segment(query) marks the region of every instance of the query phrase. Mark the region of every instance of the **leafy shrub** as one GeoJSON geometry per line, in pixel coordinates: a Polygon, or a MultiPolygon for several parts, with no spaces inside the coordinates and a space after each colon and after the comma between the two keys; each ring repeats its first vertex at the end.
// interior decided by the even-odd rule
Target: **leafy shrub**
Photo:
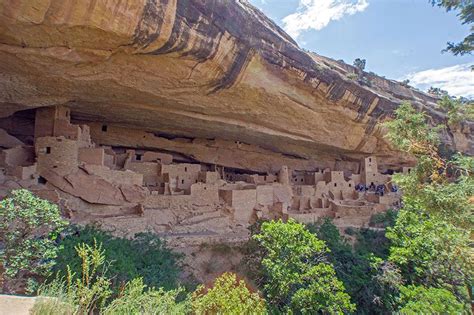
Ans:
{"type": "Polygon", "coordinates": [[[197,314],[253,314],[257,315],[266,313],[265,304],[263,299],[261,299],[257,293],[251,293],[243,280],[238,280],[235,274],[229,273],[225,273],[216,279],[212,288],[206,290],[204,286],[200,286],[193,294],[193,311],[197,314]]]}
{"type": "Polygon", "coordinates": [[[182,301],[178,302],[179,297],[184,290],[182,288],[174,290],[166,291],[162,288],[156,289],[152,288],[147,290],[147,286],[143,282],[142,278],[136,278],[126,284],[123,291],[120,296],[111,302],[101,313],[105,315],[117,315],[140,314],[148,315],[149,314],[189,314],[191,307],[190,299],[187,298],[182,301]]]}
{"type": "Polygon", "coordinates": [[[32,310],[32,315],[52,315],[63,314],[67,315],[92,314],[104,314],[108,315],[131,314],[188,314],[191,306],[189,296],[183,298],[178,296],[185,290],[180,288],[166,292],[163,288],[155,289],[148,289],[141,278],[137,278],[126,283],[118,296],[110,302],[109,299],[112,294],[111,279],[104,275],[108,265],[102,245],[95,242],[93,246],[83,243],[77,245],[75,249],[77,256],[81,262],[81,269],[79,273],[72,273],[70,267],[66,266],[67,279],[58,276],[51,282],[40,287],[39,297],[32,310]],[[178,302],[179,297],[182,301],[178,302]]]}
{"type": "Polygon", "coordinates": [[[102,244],[105,255],[110,264],[105,275],[112,279],[112,287],[115,292],[118,292],[125,282],[129,281],[135,278],[143,278],[144,284],[150,287],[161,287],[167,290],[172,289],[177,287],[177,281],[180,270],[178,264],[180,255],[174,253],[165,246],[167,245],[156,236],[150,233],[138,233],[133,240],[115,237],[107,233],[90,226],[83,228],[79,228],[59,242],[62,247],[59,253],[55,270],[65,277],[64,271],[68,265],[73,272],[78,272],[81,268],[81,260],[77,257],[75,248],[78,244],[83,243],[93,245],[95,241],[102,244]]]}
{"type": "Polygon", "coordinates": [[[463,299],[465,295],[466,282],[472,278],[474,267],[472,262],[469,232],[458,228],[451,224],[425,214],[422,210],[409,203],[401,210],[395,226],[387,231],[387,237],[392,240],[392,245],[388,259],[399,267],[408,284],[422,284],[428,286],[443,287],[452,291],[458,298],[463,299]]]}
{"type": "Polygon", "coordinates": [[[354,311],[356,307],[350,301],[349,295],[345,293],[343,283],[337,279],[332,265],[328,263],[326,255],[329,251],[326,245],[302,225],[292,220],[285,223],[281,221],[264,222],[261,227],[261,233],[253,236],[264,249],[264,254],[262,265],[265,272],[265,280],[264,289],[268,302],[280,312],[308,313],[325,312],[334,313],[354,311]]]}
{"type": "Polygon", "coordinates": [[[34,283],[35,279],[42,278],[48,276],[57,256],[58,248],[55,243],[57,237],[67,224],[61,217],[59,209],[56,205],[37,197],[27,190],[22,189],[12,191],[10,196],[0,202],[0,263],[5,270],[4,275],[4,291],[9,292],[19,291],[28,283],[34,283]]]}
{"type": "Polygon", "coordinates": [[[401,85],[405,87],[409,87],[410,80],[408,79],[406,79],[401,82],[400,83],[401,85]]]}
{"type": "Polygon", "coordinates": [[[396,210],[390,209],[385,212],[377,213],[371,216],[370,220],[369,225],[372,226],[383,228],[389,227],[394,225],[397,217],[398,212],[396,210]]]}
{"type": "Polygon", "coordinates": [[[389,239],[385,236],[385,232],[371,229],[363,228],[359,228],[356,233],[356,241],[354,245],[354,249],[357,254],[364,256],[374,255],[377,257],[385,259],[389,254],[389,250],[391,243],[389,239]]]}
{"type": "Polygon", "coordinates": [[[82,243],[75,248],[78,257],[81,261],[81,268],[78,274],[72,272],[68,265],[66,270],[67,276],[66,281],[60,277],[55,278],[52,282],[41,287],[38,292],[43,298],[38,300],[32,311],[33,315],[55,314],[52,312],[58,312],[60,314],[90,314],[101,309],[111,294],[110,286],[111,282],[110,279],[104,276],[100,269],[105,268],[105,257],[101,245],[96,243],[92,246],[82,243]]]}
{"type": "MultiPolygon", "coordinates": [[[[443,291],[430,292],[426,291],[436,288],[450,291],[460,303],[467,302],[467,288],[473,277],[472,245],[471,240],[474,207],[471,199],[474,193],[474,159],[457,155],[446,158],[439,149],[441,139],[439,132],[447,129],[449,122],[433,127],[431,119],[425,114],[416,110],[408,103],[403,103],[395,112],[394,120],[386,123],[388,138],[396,148],[413,155],[417,158],[417,166],[408,174],[395,174],[393,179],[403,192],[403,206],[399,213],[394,227],[388,229],[386,235],[392,242],[388,262],[398,267],[405,283],[416,286],[423,286],[428,289],[410,287],[417,295],[427,299],[436,295],[436,299],[447,298],[443,291]]],[[[447,111],[453,110],[452,114],[456,114],[458,105],[450,103],[449,99],[445,98],[449,103],[444,106],[447,111]]],[[[456,120],[457,115],[451,116],[456,120]]],[[[433,306],[438,302],[432,301],[433,306]]]]}
{"type": "Polygon", "coordinates": [[[312,224],[308,225],[308,230],[312,233],[316,234],[319,239],[325,241],[330,251],[328,258],[329,262],[333,264],[338,279],[342,281],[347,291],[357,306],[357,313],[361,314],[374,312],[381,313],[389,312],[386,307],[382,302],[373,303],[376,301],[383,301],[385,297],[375,278],[377,274],[377,268],[372,267],[375,254],[377,256],[383,253],[385,258],[388,254],[389,243],[381,232],[364,229],[359,229],[351,228],[351,235],[355,235],[357,240],[353,247],[340,234],[338,229],[333,223],[331,219],[327,218],[316,224],[312,224]]]}
{"type": "Polygon", "coordinates": [[[41,285],[38,290],[38,295],[35,301],[35,303],[31,311],[31,315],[71,315],[75,314],[76,310],[74,305],[74,301],[70,300],[67,290],[67,286],[64,281],[57,280],[50,283],[41,285]]]}
{"type": "Polygon", "coordinates": [[[362,72],[365,68],[366,64],[366,59],[364,59],[356,58],[353,63],[354,67],[356,67],[358,71],[362,72]]]}
{"type": "Polygon", "coordinates": [[[345,76],[349,79],[352,80],[356,80],[358,77],[358,75],[354,73],[349,73],[345,76]]]}
{"type": "Polygon", "coordinates": [[[427,288],[423,286],[403,286],[400,288],[401,294],[400,299],[400,303],[402,306],[398,313],[403,314],[462,314],[465,310],[463,304],[457,301],[456,297],[448,290],[437,288],[427,288]]]}

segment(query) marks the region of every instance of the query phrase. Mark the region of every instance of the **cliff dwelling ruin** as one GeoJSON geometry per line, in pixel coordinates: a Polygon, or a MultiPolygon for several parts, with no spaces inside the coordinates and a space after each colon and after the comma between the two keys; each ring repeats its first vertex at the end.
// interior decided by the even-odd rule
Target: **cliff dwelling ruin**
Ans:
{"type": "Polygon", "coordinates": [[[22,187],[29,189],[38,195],[59,204],[72,221],[82,223],[95,222],[118,233],[127,235],[146,230],[169,236],[205,236],[222,235],[242,232],[258,219],[292,218],[305,223],[312,223],[323,217],[330,217],[339,226],[362,226],[367,224],[372,215],[398,205],[401,195],[390,180],[394,171],[409,172],[409,168],[380,171],[375,156],[367,156],[356,162],[334,163],[333,167],[317,167],[317,161],[311,162],[282,157],[273,161],[270,153],[261,148],[234,141],[166,137],[146,130],[126,128],[116,125],[84,120],[65,106],[54,106],[22,111],[1,120],[0,155],[2,198],[10,189],[22,187]],[[248,156],[245,161],[240,160],[241,150],[248,156]],[[259,161],[267,153],[270,159],[259,161]],[[291,167],[282,163],[290,162],[291,167]]]}
{"type": "MultiPolygon", "coordinates": [[[[415,159],[391,147],[382,126],[402,101],[409,101],[418,109],[426,112],[435,124],[447,118],[436,104],[439,98],[365,71],[366,84],[349,78],[358,70],[350,65],[301,49],[291,37],[247,1],[179,1],[67,1],[55,0],[38,3],[25,0],[13,0],[0,4],[0,135],[1,197],[13,189],[24,187],[58,204],[71,221],[81,223],[96,222],[106,229],[128,235],[147,230],[171,237],[191,238],[247,235],[247,227],[258,219],[293,218],[301,222],[312,222],[328,215],[339,226],[366,225],[371,215],[397,205],[400,195],[389,179],[394,172],[407,172],[415,159]]],[[[443,143],[457,151],[474,155],[474,122],[462,122],[460,126],[442,134],[443,143]]]]}

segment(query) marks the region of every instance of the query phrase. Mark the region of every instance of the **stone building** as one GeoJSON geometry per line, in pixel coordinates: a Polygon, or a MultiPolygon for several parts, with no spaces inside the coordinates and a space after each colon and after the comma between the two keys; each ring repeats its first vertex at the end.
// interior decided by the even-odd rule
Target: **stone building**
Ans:
{"type": "MultiPolygon", "coordinates": [[[[390,176],[379,173],[376,157],[370,156],[360,160],[360,173],[353,172],[355,162],[349,163],[351,170],[341,170],[341,162],[336,171],[326,167],[316,167],[312,170],[291,169],[283,164],[278,171],[265,173],[248,170],[226,168],[218,164],[212,165],[178,155],[177,160],[165,144],[157,150],[147,149],[147,145],[141,145],[139,138],[148,143],[157,136],[146,134],[137,138],[140,132],[131,130],[130,134],[115,132],[117,128],[110,124],[86,123],[71,123],[71,112],[66,106],[39,108],[34,116],[34,147],[26,145],[6,132],[1,133],[4,143],[11,143],[12,148],[5,147],[0,153],[0,166],[6,175],[25,181],[40,194],[63,201],[63,207],[69,209],[72,216],[88,218],[101,217],[104,224],[119,224],[117,220],[124,215],[131,220],[128,224],[121,222],[120,226],[127,227],[139,219],[146,227],[152,222],[158,231],[186,231],[193,234],[205,230],[228,229],[234,226],[246,227],[258,219],[293,218],[302,222],[314,222],[323,217],[330,217],[340,224],[366,224],[372,214],[397,206],[400,195],[391,189],[390,176]],[[108,140],[107,135],[112,135],[114,140],[108,140]]],[[[410,168],[403,168],[402,172],[409,172],[410,168]]],[[[235,143],[240,147],[246,146],[241,143],[235,143]]],[[[184,138],[182,143],[190,143],[184,138]]]]}

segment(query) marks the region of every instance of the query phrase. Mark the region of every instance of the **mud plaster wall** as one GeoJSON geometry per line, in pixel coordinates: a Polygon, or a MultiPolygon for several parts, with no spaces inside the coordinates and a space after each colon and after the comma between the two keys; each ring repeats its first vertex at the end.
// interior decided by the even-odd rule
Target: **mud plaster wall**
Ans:
{"type": "Polygon", "coordinates": [[[217,183],[218,180],[220,180],[220,176],[218,172],[211,172],[203,171],[198,173],[198,181],[201,182],[210,184],[214,184],[217,183]]]}
{"type": "Polygon", "coordinates": [[[40,176],[43,171],[52,170],[59,175],[66,175],[75,171],[78,166],[78,141],[67,139],[63,137],[42,137],[36,139],[35,147],[37,158],[37,165],[40,176]]]}
{"type": "Polygon", "coordinates": [[[269,206],[273,205],[274,200],[273,195],[274,194],[272,186],[264,185],[260,186],[256,186],[256,192],[257,204],[264,206],[269,206]]]}
{"type": "Polygon", "coordinates": [[[120,185],[136,185],[141,186],[143,183],[143,175],[141,174],[130,171],[111,170],[111,169],[105,166],[93,165],[85,165],[84,167],[86,171],[90,174],[96,175],[108,181],[113,184],[120,185]]]}
{"type": "Polygon", "coordinates": [[[18,178],[22,180],[31,179],[36,178],[36,164],[29,166],[16,166],[10,169],[7,173],[7,174],[18,178]]]}
{"type": "Polygon", "coordinates": [[[205,205],[218,204],[219,200],[218,185],[214,184],[194,183],[196,184],[192,184],[190,189],[192,198],[192,203],[196,205],[205,205]]]}
{"type": "Polygon", "coordinates": [[[197,183],[199,178],[199,174],[201,170],[201,165],[197,164],[189,164],[185,163],[181,164],[161,165],[161,174],[163,175],[168,174],[168,178],[171,180],[175,179],[176,181],[177,188],[187,191],[189,191],[192,184],[197,183]]]}
{"type": "Polygon", "coordinates": [[[4,167],[24,166],[31,165],[34,161],[34,147],[13,147],[15,148],[8,149],[1,151],[0,156],[0,165],[4,167]]]}
{"type": "Polygon", "coordinates": [[[79,161],[87,164],[103,166],[104,164],[105,157],[105,153],[103,148],[80,148],[78,158],[79,156],[79,161]]]}
{"type": "Polygon", "coordinates": [[[162,164],[171,164],[173,160],[173,156],[169,154],[162,153],[156,152],[152,152],[148,151],[143,153],[143,161],[146,162],[159,162],[162,164]]]}
{"type": "Polygon", "coordinates": [[[248,190],[234,190],[232,196],[232,206],[234,209],[234,219],[239,222],[242,222],[246,224],[251,220],[252,215],[254,211],[253,210],[256,204],[256,189],[250,189],[248,190]]]}
{"type": "Polygon", "coordinates": [[[143,175],[143,184],[147,186],[155,186],[161,182],[158,177],[160,170],[160,165],[155,162],[127,162],[124,168],[126,169],[143,175]]]}

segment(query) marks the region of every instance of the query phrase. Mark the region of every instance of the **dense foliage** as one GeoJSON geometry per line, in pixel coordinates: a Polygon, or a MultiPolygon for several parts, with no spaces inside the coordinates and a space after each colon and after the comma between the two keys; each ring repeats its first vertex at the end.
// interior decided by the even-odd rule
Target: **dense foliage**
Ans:
{"type": "Polygon", "coordinates": [[[178,296],[184,289],[166,291],[162,288],[158,289],[151,288],[147,290],[141,278],[137,278],[125,283],[124,287],[116,298],[110,301],[109,299],[112,295],[112,279],[106,276],[108,263],[102,245],[95,242],[93,246],[83,243],[79,244],[75,248],[77,256],[82,264],[79,273],[72,272],[70,266],[66,267],[66,278],[58,276],[51,282],[40,287],[39,293],[40,299],[36,302],[32,311],[32,315],[57,314],[111,314],[189,314],[190,302],[186,296],[183,301],[178,302],[178,296]]]}
{"type": "Polygon", "coordinates": [[[179,298],[184,291],[185,290],[181,288],[167,291],[162,288],[157,289],[153,288],[148,288],[143,282],[142,278],[136,278],[126,284],[120,296],[112,301],[103,311],[103,315],[108,315],[151,314],[188,314],[191,306],[189,297],[185,297],[183,301],[179,298]]]}
{"type": "MultiPolygon", "coordinates": [[[[308,226],[308,230],[316,234],[318,238],[325,241],[330,251],[328,258],[333,265],[337,276],[343,283],[352,300],[357,305],[357,314],[383,313],[392,310],[383,302],[388,298],[384,288],[380,287],[377,278],[378,270],[373,265],[376,258],[385,259],[389,253],[390,242],[385,236],[384,231],[365,228],[357,229],[347,229],[346,233],[356,239],[353,245],[348,242],[340,233],[338,229],[330,219],[326,219],[317,224],[312,224],[308,226]]],[[[375,215],[374,220],[379,224],[385,226],[392,226],[396,217],[396,212],[391,210],[386,213],[375,215]]]]}
{"type": "Polygon", "coordinates": [[[63,239],[56,237],[65,225],[57,207],[23,190],[17,191],[0,203],[1,262],[5,266],[7,283],[46,276],[55,263],[56,277],[40,288],[39,293],[56,299],[39,298],[33,314],[256,314],[277,313],[298,314],[333,313],[383,314],[456,313],[470,312],[468,290],[474,275],[470,235],[473,225],[474,197],[474,159],[443,149],[440,139],[440,132],[462,122],[470,109],[450,98],[443,98],[439,106],[448,114],[443,126],[430,126],[426,115],[405,102],[396,110],[394,119],[387,123],[388,137],[395,147],[416,157],[418,164],[409,174],[394,174],[393,179],[403,192],[401,209],[373,215],[368,228],[349,228],[344,231],[348,238],[344,238],[336,226],[328,219],[306,227],[290,219],[287,223],[281,221],[259,222],[252,228],[252,238],[241,251],[247,255],[242,264],[247,267],[246,274],[262,293],[263,299],[234,274],[225,273],[209,287],[201,286],[192,294],[178,287],[179,259],[157,236],[147,233],[137,234],[132,240],[115,237],[92,227],[71,229],[63,239]]]}
{"type": "MultiPolygon", "coordinates": [[[[472,0],[430,0],[433,6],[441,7],[446,9],[446,11],[457,10],[458,12],[458,16],[463,24],[469,25],[474,23],[474,4],[472,0]]],[[[451,42],[447,42],[447,48],[443,51],[448,51],[453,53],[454,55],[458,55],[471,54],[474,50],[474,25],[471,25],[470,29],[471,33],[464,38],[464,40],[456,44],[451,42]]]]}
{"type": "Polygon", "coordinates": [[[394,227],[388,229],[387,237],[393,242],[387,262],[395,267],[402,278],[398,285],[402,300],[399,305],[405,313],[412,307],[422,307],[424,302],[420,300],[428,295],[439,300],[450,300],[442,289],[446,290],[462,304],[467,302],[467,289],[472,279],[474,269],[470,244],[470,233],[472,229],[474,205],[471,200],[474,193],[474,159],[457,154],[444,155],[440,149],[439,131],[448,126],[442,125],[433,127],[428,125],[426,114],[416,111],[409,103],[405,103],[397,109],[394,120],[387,123],[388,137],[396,148],[414,155],[418,161],[416,168],[408,174],[399,174],[394,176],[394,180],[403,191],[403,206],[399,213],[394,227]],[[422,287],[416,290],[416,294],[408,294],[404,283],[408,284],[413,292],[413,286],[422,287]]]}
{"type": "Polygon", "coordinates": [[[364,59],[356,58],[353,63],[354,67],[356,67],[359,72],[363,72],[365,68],[366,64],[366,59],[364,59]]]}
{"type": "Polygon", "coordinates": [[[447,123],[448,127],[454,126],[455,127],[463,120],[474,120],[474,101],[461,98],[450,97],[449,95],[444,95],[439,102],[440,107],[446,112],[447,116],[447,123]]]}
{"type": "Polygon", "coordinates": [[[142,278],[145,285],[152,287],[161,287],[167,290],[176,288],[178,276],[180,271],[179,262],[180,256],[167,248],[165,243],[155,235],[148,233],[142,233],[138,234],[132,239],[115,237],[92,226],[88,226],[84,228],[75,227],[71,230],[70,234],[59,242],[61,246],[54,271],[59,273],[65,277],[64,271],[68,265],[73,272],[78,272],[81,268],[81,260],[76,253],[76,247],[82,243],[92,245],[96,242],[101,243],[106,257],[109,262],[106,275],[112,279],[112,287],[115,292],[122,287],[124,283],[135,278],[142,278]]]}
{"type": "Polygon", "coordinates": [[[77,273],[71,271],[68,265],[65,271],[67,275],[65,278],[57,276],[50,284],[41,286],[38,292],[39,296],[54,297],[54,299],[40,299],[33,309],[33,314],[89,314],[104,307],[107,300],[112,294],[110,287],[110,279],[104,276],[105,260],[104,252],[100,244],[94,243],[93,247],[87,244],[80,244],[75,248],[77,255],[81,262],[81,267],[77,273]]]}
{"type": "Polygon", "coordinates": [[[229,273],[225,273],[217,278],[213,286],[207,289],[201,285],[193,294],[192,308],[195,314],[253,314],[257,315],[262,314],[266,314],[266,309],[264,300],[256,293],[251,293],[243,280],[238,280],[235,274],[229,273]]]}
{"type": "Polygon", "coordinates": [[[265,275],[265,283],[263,287],[267,302],[278,311],[290,311],[296,314],[301,313],[305,314],[318,312],[341,313],[355,310],[355,306],[350,301],[350,297],[345,291],[343,283],[337,279],[334,268],[327,260],[328,249],[324,242],[320,240],[302,225],[290,219],[286,224],[281,221],[264,222],[261,227],[261,232],[254,237],[264,249],[264,256],[261,262],[265,275]]]}
{"type": "Polygon", "coordinates": [[[392,242],[388,259],[399,267],[407,284],[420,284],[430,287],[442,287],[450,290],[461,299],[465,297],[467,281],[472,278],[472,266],[471,257],[467,255],[470,251],[469,233],[465,230],[457,228],[450,223],[424,213],[421,208],[415,209],[412,204],[407,204],[400,212],[395,226],[387,231],[387,236],[392,242]]]}
{"type": "Polygon", "coordinates": [[[463,304],[458,302],[452,293],[448,290],[435,288],[427,288],[423,286],[408,286],[406,287],[402,286],[400,291],[401,291],[400,305],[402,306],[399,311],[401,314],[461,314],[465,310],[463,304]]]}
{"type": "Polygon", "coordinates": [[[36,281],[49,275],[57,257],[58,248],[55,242],[59,234],[68,223],[61,218],[58,206],[37,197],[27,190],[22,189],[12,191],[10,196],[0,201],[0,264],[4,269],[4,283],[3,292],[15,292],[21,290],[25,285],[31,290],[36,281]]]}

